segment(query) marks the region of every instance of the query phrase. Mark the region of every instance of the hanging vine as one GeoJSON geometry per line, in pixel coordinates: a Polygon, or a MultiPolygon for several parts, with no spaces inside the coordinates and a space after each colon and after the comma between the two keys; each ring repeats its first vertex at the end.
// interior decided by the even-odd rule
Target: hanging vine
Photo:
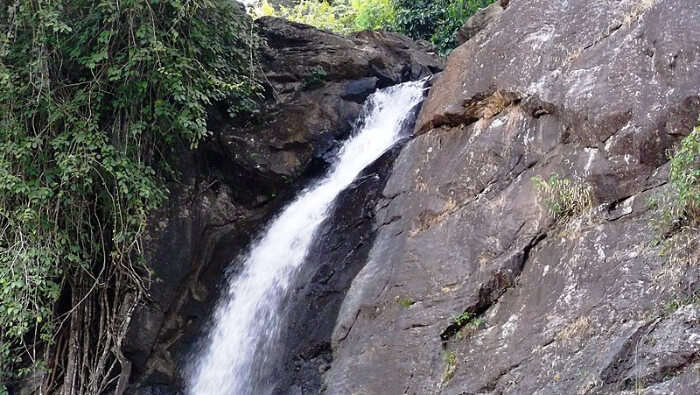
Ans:
{"type": "MultiPolygon", "coordinates": [[[[165,177],[170,176],[167,160],[173,148],[184,144],[194,147],[208,136],[205,113],[210,104],[226,102],[232,115],[254,109],[259,87],[252,74],[252,56],[258,43],[249,20],[233,2],[224,0],[12,0],[0,10],[0,383],[9,383],[28,375],[42,378],[38,393],[99,394],[108,390],[123,394],[131,367],[120,351],[134,308],[146,297],[150,283],[148,263],[144,261],[143,241],[149,213],[166,199],[165,177]]],[[[0,384],[0,394],[8,389],[0,384]]]]}

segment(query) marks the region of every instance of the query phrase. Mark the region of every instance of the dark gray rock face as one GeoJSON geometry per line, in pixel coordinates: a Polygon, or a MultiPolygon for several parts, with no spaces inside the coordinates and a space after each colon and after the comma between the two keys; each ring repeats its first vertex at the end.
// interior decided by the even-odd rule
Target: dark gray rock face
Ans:
{"type": "MultiPolygon", "coordinates": [[[[178,153],[178,170],[182,173],[181,182],[172,184],[170,202],[153,218],[148,254],[154,270],[150,299],[135,313],[125,347],[125,354],[133,363],[132,385],[128,393],[157,394],[178,394],[188,355],[201,337],[227,273],[235,273],[234,259],[243,251],[259,229],[298,189],[324,169],[342,140],[351,130],[365,98],[377,88],[428,75],[441,68],[441,61],[426,48],[401,36],[389,33],[366,33],[351,37],[343,37],[306,26],[272,18],[263,18],[256,23],[268,45],[261,55],[261,67],[267,81],[267,100],[260,115],[253,119],[230,120],[224,111],[212,108],[209,128],[215,131],[214,136],[196,151],[178,153]]],[[[314,353],[303,339],[298,338],[292,355],[314,353]]],[[[318,283],[310,293],[319,294],[317,304],[330,292],[318,283]]],[[[325,343],[329,343],[334,317],[334,313],[328,318],[325,343]]],[[[340,300],[321,308],[337,312],[340,300]]],[[[306,381],[320,383],[320,372],[306,381]]],[[[343,277],[353,279],[354,272],[343,277]]]]}
{"type": "Polygon", "coordinates": [[[326,394],[479,394],[584,394],[613,393],[694,394],[700,387],[700,268],[700,245],[697,228],[668,236],[672,254],[661,256],[653,221],[660,215],[648,199],[668,192],[667,153],[696,125],[700,111],[700,11],[695,0],[655,0],[588,1],[512,0],[500,16],[454,51],[423,108],[416,129],[417,136],[400,153],[376,209],[377,234],[366,264],[354,279],[341,307],[332,338],[333,362],[323,378],[326,394]],[[554,174],[582,184],[590,191],[591,207],[570,217],[555,220],[530,178],[554,174]]]}

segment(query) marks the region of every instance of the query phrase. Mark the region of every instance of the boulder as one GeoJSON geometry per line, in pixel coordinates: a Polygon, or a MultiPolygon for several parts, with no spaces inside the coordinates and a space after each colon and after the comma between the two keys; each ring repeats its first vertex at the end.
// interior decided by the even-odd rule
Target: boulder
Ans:
{"type": "Polygon", "coordinates": [[[417,136],[400,152],[375,210],[377,232],[366,263],[350,285],[338,315],[331,341],[332,363],[324,376],[325,394],[443,393],[448,394],[491,394],[695,393],[698,387],[700,251],[697,228],[662,234],[654,226],[663,208],[648,204],[653,198],[669,194],[667,154],[696,126],[700,109],[700,10],[694,0],[621,0],[616,2],[512,0],[499,16],[453,52],[424,105],[415,129],[417,136]],[[582,189],[582,210],[556,217],[547,207],[547,198],[531,179],[557,175],[582,189]]]}

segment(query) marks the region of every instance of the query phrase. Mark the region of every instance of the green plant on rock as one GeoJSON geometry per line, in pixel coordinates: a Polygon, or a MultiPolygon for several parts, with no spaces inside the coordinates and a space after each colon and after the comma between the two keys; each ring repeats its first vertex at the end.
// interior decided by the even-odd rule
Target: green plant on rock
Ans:
{"type": "Polygon", "coordinates": [[[480,318],[472,318],[462,324],[460,330],[455,334],[456,340],[461,340],[466,339],[474,335],[480,327],[485,321],[480,318]]]}
{"type": "Polygon", "coordinates": [[[686,137],[682,141],[679,147],[670,157],[669,184],[665,192],[656,195],[649,200],[649,207],[657,210],[657,215],[651,220],[651,224],[657,234],[653,244],[660,244],[660,255],[668,257],[670,264],[688,262],[697,259],[695,252],[700,241],[697,230],[700,225],[700,125],[686,137]]]}
{"type": "Polygon", "coordinates": [[[590,187],[584,183],[563,178],[554,173],[549,179],[545,179],[540,176],[536,176],[531,179],[535,188],[539,198],[543,200],[549,211],[556,219],[560,219],[581,214],[592,206],[592,196],[590,187]]]}
{"type": "Polygon", "coordinates": [[[444,9],[444,15],[442,20],[436,27],[436,29],[430,39],[441,55],[446,56],[457,46],[457,33],[466,21],[480,9],[494,2],[494,0],[452,0],[444,9]]]}
{"type": "Polygon", "coordinates": [[[323,67],[319,66],[314,66],[311,70],[310,74],[305,77],[303,88],[309,90],[319,88],[323,86],[325,82],[327,76],[327,72],[323,67]]]}
{"type": "Polygon", "coordinates": [[[302,0],[292,7],[281,6],[277,9],[266,0],[261,0],[250,10],[253,17],[274,16],[314,26],[318,28],[344,34],[365,30],[375,30],[379,29],[390,30],[394,24],[394,11],[392,0],[338,0],[332,1],[302,0]]]}
{"type": "Polygon", "coordinates": [[[700,305],[700,292],[696,291],[690,295],[680,296],[666,303],[664,310],[666,315],[670,315],[680,308],[687,305],[700,305]]]}
{"type": "Polygon", "coordinates": [[[485,322],[483,319],[477,318],[479,319],[473,319],[466,324],[467,327],[471,329],[475,329],[480,327],[485,322]]]}
{"type": "Polygon", "coordinates": [[[107,0],[14,0],[0,7],[0,224],[0,383],[10,383],[22,374],[49,370],[41,390],[46,393],[105,393],[124,383],[118,374],[126,360],[120,351],[133,311],[148,293],[151,272],[144,258],[144,241],[150,213],[162,205],[168,194],[166,179],[173,176],[167,163],[176,150],[195,146],[210,134],[206,126],[207,107],[216,103],[227,104],[231,115],[253,110],[259,86],[250,73],[257,42],[250,23],[229,0],[185,2],[178,0],[131,0],[118,2],[107,0]]]}
{"type": "Polygon", "coordinates": [[[683,139],[679,148],[671,157],[670,162],[671,163],[669,176],[669,180],[674,190],[675,198],[674,204],[668,208],[675,215],[681,218],[686,222],[693,225],[700,225],[700,126],[697,126],[689,135],[683,139]]]}
{"type": "Polygon", "coordinates": [[[459,326],[463,326],[470,322],[474,317],[474,314],[469,312],[464,312],[459,315],[452,318],[453,322],[459,326]]]}
{"type": "Polygon", "coordinates": [[[668,233],[681,226],[697,226],[700,222],[700,126],[694,129],[687,137],[683,139],[678,149],[670,156],[669,187],[668,193],[657,195],[649,199],[649,208],[659,210],[659,215],[654,221],[654,225],[658,233],[662,235],[668,233]]]}
{"type": "Polygon", "coordinates": [[[454,376],[456,370],[457,364],[457,358],[455,353],[451,351],[446,351],[443,355],[443,359],[445,363],[445,368],[444,368],[441,380],[441,386],[444,385],[451,380],[454,376]]]}

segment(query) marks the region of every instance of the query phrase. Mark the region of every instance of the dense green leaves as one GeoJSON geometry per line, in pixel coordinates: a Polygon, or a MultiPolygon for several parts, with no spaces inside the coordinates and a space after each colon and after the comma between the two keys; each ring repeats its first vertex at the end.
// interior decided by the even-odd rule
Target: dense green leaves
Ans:
{"type": "Polygon", "coordinates": [[[352,0],[351,4],[354,11],[354,30],[360,31],[362,30],[393,29],[395,25],[395,12],[393,0],[352,0]]]}
{"type": "Polygon", "coordinates": [[[660,245],[660,254],[667,257],[669,264],[674,265],[681,263],[687,263],[700,242],[700,233],[698,229],[700,225],[700,124],[686,136],[670,157],[669,182],[667,186],[649,199],[649,207],[657,209],[657,215],[651,219],[651,225],[657,235],[655,243],[660,245]]]}
{"type": "Polygon", "coordinates": [[[215,102],[228,102],[231,114],[252,110],[259,87],[251,75],[256,40],[250,23],[229,0],[182,1],[178,0],[16,0],[0,7],[0,233],[0,381],[12,374],[17,362],[36,362],[36,342],[54,340],[56,311],[54,305],[63,292],[77,292],[77,278],[94,282],[91,290],[108,288],[113,280],[122,274],[130,280],[122,287],[143,288],[148,271],[141,266],[142,242],[148,213],[159,206],[167,195],[161,172],[171,149],[178,145],[195,146],[209,134],[206,125],[206,107],[215,102]]]}
{"type": "Polygon", "coordinates": [[[494,0],[338,0],[332,1],[300,0],[295,7],[282,7],[275,9],[265,0],[261,0],[253,10],[254,16],[272,15],[330,30],[340,33],[349,33],[354,31],[383,29],[396,31],[405,34],[411,38],[431,41],[441,55],[448,55],[456,46],[456,34],[465,21],[480,9],[494,2],[494,0]]]}
{"type": "Polygon", "coordinates": [[[456,37],[458,31],[467,19],[473,15],[481,8],[485,7],[494,2],[493,0],[393,0],[396,11],[395,25],[396,30],[407,35],[412,38],[431,41],[441,55],[448,55],[457,45],[456,37]]]}
{"type": "Polygon", "coordinates": [[[430,0],[393,0],[396,11],[396,29],[401,32],[414,39],[430,40],[437,29],[440,23],[444,18],[445,8],[445,0],[434,1],[430,0]]]}

